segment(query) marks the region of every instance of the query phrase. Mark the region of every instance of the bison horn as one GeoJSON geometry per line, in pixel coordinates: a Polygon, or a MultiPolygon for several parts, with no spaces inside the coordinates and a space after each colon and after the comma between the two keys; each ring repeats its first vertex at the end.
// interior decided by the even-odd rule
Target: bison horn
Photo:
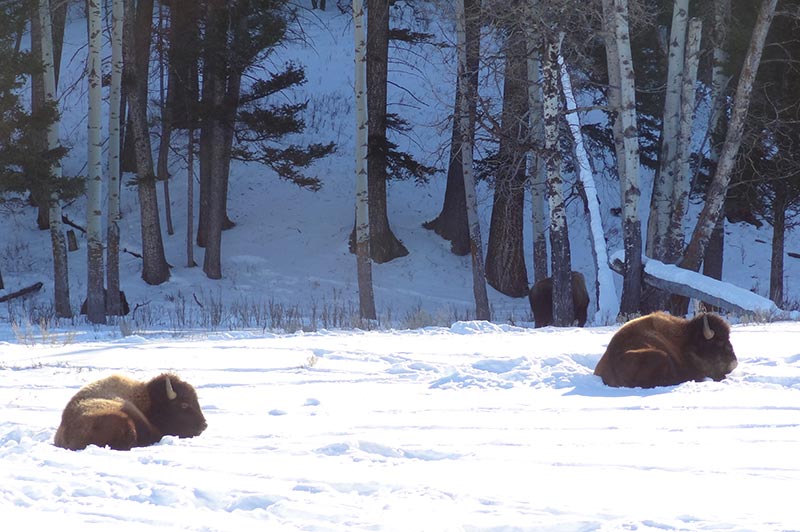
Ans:
{"type": "Polygon", "coordinates": [[[174,390],[170,380],[168,376],[166,379],[166,393],[169,400],[173,400],[177,398],[177,394],[174,390]]]}
{"type": "Polygon", "coordinates": [[[711,340],[715,336],[715,332],[710,328],[708,321],[707,315],[705,313],[703,316],[703,334],[706,340],[711,340]]]}

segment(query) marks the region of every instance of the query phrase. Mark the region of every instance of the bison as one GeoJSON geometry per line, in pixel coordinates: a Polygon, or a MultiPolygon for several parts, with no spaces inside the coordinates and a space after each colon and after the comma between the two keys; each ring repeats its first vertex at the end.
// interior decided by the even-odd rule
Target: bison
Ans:
{"type": "MultiPolygon", "coordinates": [[[[553,285],[552,276],[536,282],[529,291],[529,301],[534,317],[536,328],[548,326],[553,324],[553,285]]],[[[574,313],[578,326],[583,327],[587,320],[587,310],[589,302],[589,298],[584,277],[580,272],[572,271],[571,275],[572,293],[574,313]]]]}
{"type": "Polygon", "coordinates": [[[614,387],[634,387],[649,388],[674,385],[690,381],[701,381],[707,378],[719,381],[739,365],[730,341],[730,326],[721,316],[711,313],[704,313],[688,320],[661,312],[657,312],[633,320],[622,326],[613,336],[604,354],[596,366],[594,374],[600,376],[605,384],[614,387]]]}
{"type": "Polygon", "coordinates": [[[105,446],[118,450],[129,450],[134,447],[149,446],[159,441],[165,435],[174,435],[182,438],[198,436],[206,429],[207,424],[198,402],[195,389],[174,374],[164,373],[145,383],[120,375],[113,375],[86,385],[73,396],[64,409],[61,422],[54,439],[55,446],[72,450],[80,450],[90,445],[105,446]]]}

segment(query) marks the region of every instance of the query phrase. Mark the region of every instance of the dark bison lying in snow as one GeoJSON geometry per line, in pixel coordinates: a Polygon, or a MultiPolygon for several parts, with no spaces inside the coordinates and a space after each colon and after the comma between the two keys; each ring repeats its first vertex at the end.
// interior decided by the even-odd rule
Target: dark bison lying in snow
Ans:
{"type": "Polygon", "coordinates": [[[716,314],[706,313],[696,316],[690,320],[672,316],[661,311],[632,320],[622,326],[613,336],[603,356],[597,364],[594,373],[601,377],[605,384],[616,387],[635,387],[648,388],[673,385],[689,381],[701,381],[709,377],[719,382],[738,365],[730,339],[730,328],[726,321],[716,314]]]}
{"type": "MultiPolygon", "coordinates": [[[[529,301],[533,313],[536,328],[548,326],[553,324],[553,285],[552,276],[536,282],[529,291],[529,301]]],[[[587,311],[589,299],[584,276],[579,272],[571,271],[571,278],[574,313],[578,326],[583,327],[587,320],[587,311]]]]}
{"type": "Polygon", "coordinates": [[[61,423],[56,433],[54,442],[56,446],[73,450],[82,449],[92,444],[122,450],[151,445],[157,442],[165,435],[174,435],[182,438],[198,436],[206,429],[207,423],[201,411],[194,388],[173,374],[162,374],[145,383],[119,375],[115,375],[90,383],[79,390],[68,403],[63,411],[61,423]]]}

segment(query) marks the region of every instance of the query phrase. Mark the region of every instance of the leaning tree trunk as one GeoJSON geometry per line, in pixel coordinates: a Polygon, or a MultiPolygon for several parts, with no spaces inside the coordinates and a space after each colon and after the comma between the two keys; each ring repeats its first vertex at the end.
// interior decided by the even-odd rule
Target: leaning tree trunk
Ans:
{"type": "MultiPolygon", "coordinates": [[[[62,215],[60,199],[55,191],[51,191],[49,199],[49,219],[51,239],[53,253],[55,310],[57,317],[72,317],[72,311],[70,305],[67,250],[62,223],[62,215]]],[[[53,65],[51,20],[49,0],[38,0],[38,13],[41,30],[41,57],[44,68],[43,77],[44,102],[56,102],[56,90],[53,65]]],[[[56,120],[47,128],[47,141],[48,149],[52,150],[57,148],[59,141],[59,130],[60,122],[56,120]]],[[[50,174],[52,180],[60,179],[62,172],[60,160],[52,164],[50,174]]]]}
{"type": "Polygon", "coordinates": [[[366,45],[364,33],[364,23],[363,0],[354,0],[353,5],[355,58],[354,65],[355,70],[354,83],[356,107],[356,130],[355,163],[356,191],[355,197],[356,207],[356,223],[355,230],[360,319],[365,320],[376,320],[376,315],[372,277],[372,265],[369,250],[370,245],[369,226],[369,205],[367,167],[368,124],[365,92],[366,86],[365,72],[366,66],[366,45]]]}
{"type": "Polygon", "coordinates": [[[102,103],[101,84],[101,62],[102,32],[101,23],[102,17],[100,0],[88,0],[88,29],[89,37],[88,60],[88,73],[87,178],[87,300],[86,311],[88,320],[92,323],[101,324],[106,323],[106,314],[104,290],[103,245],[101,226],[102,209],[101,204],[102,179],[101,162],[101,107],[102,103]]]}
{"type": "Polygon", "coordinates": [[[495,187],[486,261],[486,277],[489,284],[501,293],[513,297],[525,297],[528,293],[528,282],[524,251],[523,228],[526,168],[527,102],[527,68],[525,35],[521,29],[512,29],[508,35],[505,47],[505,64],[501,134],[498,157],[499,161],[495,183],[495,187]]]}
{"type": "Polygon", "coordinates": [[[642,280],[642,253],[641,224],[638,211],[640,197],[639,178],[640,165],[635,92],[634,82],[635,78],[631,53],[628,19],[628,0],[611,0],[603,3],[605,8],[611,8],[605,14],[613,31],[615,46],[606,52],[616,54],[608,60],[615,62],[615,67],[619,72],[619,107],[617,111],[620,123],[621,139],[615,134],[615,143],[621,141],[622,145],[616,147],[617,153],[622,155],[622,163],[618,163],[621,192],[623,243],[625,255],[623,287],[619,313],[629,316],[639,312],[641,300],[642,280]]]}
{"type": "Polygon", "coordinates": [[[564,184],[560,169],[561,163],[559,144],[559,123],[561,119],[561,94],[559,80],[559,67],[558,62],[563,34],[554,37],[546,38],[542,60],[542,90],[543,98],[544,150],[548,155],[546,161],[547,174],[546,187],[550,219],[551,266],[553,283],[552,296],[553,324],[558,327],[572,326],[574,319],[574,309],[572,295],[571,270],[571,259],[568,226],[566,216],[566,205],[563,193],[564,184]]]}
{"type": "MultiPolygon", "coordinates": [[[[441,212],[435,219],[425,223],[423,227],[433,230],[451,243],[451,252],[457,255],[465,255],[470,252],[470,233],[466,210],[466,197],[463,170],[460,124],[458,120],[462,89],[461,77],[462,73],[459,66],[456,84],[454,114],[451,136],[450,154],[444,200],[441,212]]],[[[477,96],[480,37],[480,2],[476,0],[465,0],[464,5],[466,16],[466,72],[471,91],[477,96]]],[[[469,100],[470,112],[474,115],[476,110],[477,97],[469,100]]]]}
{"type": "Polygon", "coordinates": [[[368,122],[368,161],[370,252],[372,259],[378,263],[384,263],[408,254],[408,250],[394,234],[389,226],[387,204],[387,92],[388,70],[389,18],[389,0],[367,0],[367,62],[366,67],[368,122]]]}
{"type": "Polygon", "coordinates": [[[706,200],[683,258],[680,263],[680,267],[694,271],[698,271],[704,257],[710,234],[723,214],[723,206],[735,161],[741,143],[753,86],[761,58],[768,31],[775,13],[777,0],[763,0],[761,6],[734,97],[731,116],[728,125],[726,136],[715,173],[707,193],[706,200]]]}
{"type": "Polygon", "coordinates": [[[170,276],[169,266],[166,261],[161,232],[156,191],[156,177],[154,173],[151,146],[147,121],[147,104],[146,97],[147,91],[140,86],[144,81],[138,68],[137,53],[143,53],[150,48],[139,42],[141,35],[136,34],[134,4],[133,0],[125,0],[123,49],[124,67],[123,74],[128,88],[127,95],[130,123],[133,131],[136,165],[136,176],[141,217],[141,231],[143,266],[142,279],[150,285],[158,285],[168,280],[170,276]]]}
{"type": "Polygon", "coordinates": [[[472,75],[468,68],[469,57],[465,0],[458,0],[456,4],[456,16],[458,47],[459,79],[458,84],[460,88],[457,116],[459,134],[460,160],[462,164],[463,188],[465,192],[465,207],[469,230],[473,278],[473,292],[475,300],[476,319],[488,321],[491,319],[486,283],[481,233],[477,205],[477,198],[473,173],[473,143],[476,106],[473,102],[477,99],[477,86],[473,84],[472,75]]]}

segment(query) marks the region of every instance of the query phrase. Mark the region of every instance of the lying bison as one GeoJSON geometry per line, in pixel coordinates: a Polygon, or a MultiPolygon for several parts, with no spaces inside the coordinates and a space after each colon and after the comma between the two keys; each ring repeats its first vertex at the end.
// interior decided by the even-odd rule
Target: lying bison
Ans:
{"type": "Polygon", "coordinates": [[[690,320],[672,316],[662,312],[658,312],[629,321],[615,333],[594,371],[607,385],[617,387],[635,387],[648,388],[673,385],[689,381],[701,381],[707,378],[717,381],[721,380],[736,367],[738,363],[729,339],[730,328],[726,321],[716,314],[706,313],[696,316],[690,320]]]}
{"type": "Polygon", "coordinates": [[[56,433],[54,442],[56,446],[72,450],[82,449],[90,445],[107,446],[121,451],[157,443],[165,435],[174,435],[182,438],[198,436],[206,429],[207,423],[201,411],[194,388],[173,374],[162,374],[145,383],[123,376],[115,375],[90,383],[79,390],[68,403],[63,411],[61,423],[56,433]]]}
{"type": "MultiPolygon", "coordinates": [[[[531,288],[529,294],[529,301],[533,313],[536,328],[548,326],[553,324],[553,285],[552,276],[536,282],[531,288]]],[[[574,313],[578,326],[583,327],[587,320],[587,310],[589,302],[589,298],[584,277],[580,272],[572,271],[571,275],[572,293],[574,313]]]]}

